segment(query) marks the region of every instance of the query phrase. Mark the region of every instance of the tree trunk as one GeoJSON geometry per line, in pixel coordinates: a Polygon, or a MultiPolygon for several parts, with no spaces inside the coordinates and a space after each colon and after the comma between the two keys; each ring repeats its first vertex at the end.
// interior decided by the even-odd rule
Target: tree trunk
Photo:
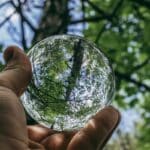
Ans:
{"type": "Polygon", "coordinates": [[[68,1],[66,0],[46,0],[45,3],[43,11],[43,17],[41,18],[41,22],[39,24],[39,28],[37,30],[33,39],[33,43],[37,42],[49,36],[57,34],[62,34],[67,32],[67,30],[69,19],[68,5],[68,1]]]}

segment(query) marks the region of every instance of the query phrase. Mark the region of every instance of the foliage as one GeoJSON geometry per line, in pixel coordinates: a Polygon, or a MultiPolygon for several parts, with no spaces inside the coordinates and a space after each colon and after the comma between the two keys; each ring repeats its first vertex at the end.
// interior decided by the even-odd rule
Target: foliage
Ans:
{"type": "MultiPolygon", "coordinates": [[[[149,103],[150,89],[150,41],[149,43],[150,35],[150,0],[75,0],[64,1],[66,0],[47,0],[39,1],[39,3],[19,0],[16,2],[12,1],[5,2],[0,3],[0,8],[4,6],[12,7],[15,12],[6,17],[0,23],[0,27],[5,31],[5,24],[8,23],[7,29],[13,40],[16,41],[16,37],[21,40],[17,43],[23,47],[26,51],[32,45],[27,43],[29,43],[38,41],[47,36],[55,34],[69,33],[76,34],[80,33],[86,38],[96,43],[97,46],[101,48],[111,61],[116,77],[116,96],[114,102],[115,105],[122,109],[133,109],[138,108],[141,115],[142,119],[137,122],[136,132],[140,131],[137,137],[139,150],[149,150],[150,128],[150,107],[149,103]],[[20,19],[17,26],[10,18],[16,13],[19,15],[20,19]],[[34,12],[37,9],[41,11],[40,19],[35,18],[28,14],[27,13],[33,14],[33,16],[40,16],[34,12]],[[29,39],[26,34],[27,28],[34,36],[29,39]],[[33,19],[37,23],[33,26],[33,19]]],[[[132,141],[135,138],[131,138],[132,141]]]]}

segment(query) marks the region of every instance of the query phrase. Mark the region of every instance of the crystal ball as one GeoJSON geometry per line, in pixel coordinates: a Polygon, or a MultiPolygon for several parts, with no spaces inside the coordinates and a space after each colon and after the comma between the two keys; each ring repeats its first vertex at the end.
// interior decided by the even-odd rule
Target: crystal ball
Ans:
{"type": "Polygon", "coordinates": [[[33,77],[30,84],[24,94],[21,98],[23,105],[28,114],[35,120],[39,123],[47,127],[52,128],[58,130],[65,130],[78,129],[83,127],[88,120],[100,110],[111,102],[113,95],[114,95],[115,83],[114,75],[108,59],[101,50],[97,48],[94,44],[78,36],[68,35],[58,35],[49,37],[41,41],[31,48],[32,49],[28,52],[28,56],[31,62],[32,67],[33,77]]]}

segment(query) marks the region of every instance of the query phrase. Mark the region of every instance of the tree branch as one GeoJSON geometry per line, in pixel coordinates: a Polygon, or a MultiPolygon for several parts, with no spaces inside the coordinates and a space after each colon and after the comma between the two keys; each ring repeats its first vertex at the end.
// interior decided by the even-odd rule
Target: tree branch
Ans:
{"type": "Polygon", "coordinates": [[[20,19],[20,24],[22,35],[22,44],[24,49],[28,48],[27,47],[26,42],[25,35],[24,22],[22,16],[20,19]]]}
{"type": "Polygon", "coordinates": [[[22,17],[23,19],[34,32],[36,31],[36,29],[28,19],[23,15],[22,17]]]}
{"type": "Polygon", "coordinates": [[[139,70],[149,63],[150,63],[150,57],[147,58],[147,59],[140,64],[139,64],[133,68],[131,72],[134,72],[139,70]]]}
{"type": "Polygon", "coordinates": [[[20,15],[20,25],[22,37],[22,45],[25,50],[26,50],[27,46],[26,45],[25,33],[24,22],[22,8],[22,2],[21,4],[20,0],[18,0],[18,4],[19,4],[17,8],[18,11],[20,15]]]}
{"type": "Polygon", "coordinates": [[[150,91],[150,86],[147,85],[143,83],[131,78],[131,77],[126,74],[120,73],[122,72],[115,71],[116,76],[121,79],[123,79],[132,83],[138,86],[139,87],[143,87],[144,88],[148,91],[150,91]]]}
{"type": "Polygon", "coordinates": [[[145,21],[150,21],[150,18],[148,17],[143,16],[143,15],[139,10],[139,6],[137,6],[137,5],[133,3],[133,7],[136,13],[139,18],[145,21]]]}
{"type": "MultiPolygon", "coordinates": [[[[84,0],[81,0],[82,4],[81,7],[82,5],[82,14],[83,12],[82,17],[83,21],[85,18],[85,9],[84,0]]],[[[83,22],[83,30],[84,30],[86,26],[85,22],[83,22]]]]}
{"type": "Polygon", "coordinates": [[[0,24],[0,28],[13,16],[16,12],[16,10],[14,10],[11,14],[4,19],[0,24]]]}
{"type": "MultiPolygon", "coordinates": [[[[35,33],[36,29],[32,24],[23,14],[23,11],[22,13],[22,17],[23,21],[27,23],[30,28],[31,28],[35,33]]],[[[12,5],[16,10],[20,15],[20,11],[19,6],[16,6],[12,0],[11,3],[12,5]]]]}
{"type": "Polygon", "coordinates": [[[146,0],[132,0],[132,2],[136,3],[148,8],[149,10],[150,8],[150,1],[146,0]]]}
{"type": "MultiPolygon", "coordinates": [[[[120,7],[123,3],[124,0],[119,0],[112,12],[109,16],[111,19],[107,18],[109,21],[113,22],[113,20],[116,16],[116,14],[120,7]]],[[[100,30],[96,38],[95,43],[99,43],[98,42],[101,36],[105,30],[106,28],[106,24],[104,24],[102,28],[100,30]]],[[[105,13],[101,10],[98,11],[102,11],[100,12],[105,13]]],[[[96,7],[98,6],[94,6],[96,7]]],[[[88,1],[89,1],[90,0],[88,0],[88,1]]],[[[97,9],[98,9],[99,8],[97,8],[97,9]]],[[[104,15],[104,17],[105,17],[105,16],[104,15]]]]}
{"type": "Polygon", "coordinates": [[[98,5],[96,5],[90,1],[88,0],[85,1],[94,9],[94,10],[100,14],[105,18],[108,20],[112,20],[111,15],[106,13],[101,9],[98,7],[96,6],[98,5]]]}
{"type": "Polygon", "coordinates": [[[35,4],[33,4],[33,7],[39,9],[43,9],[44,8],[44,4],[43,6],[35,4]]]}
{"type": "Polygon", "coordinates": [[[102,16],[93,16],[95,17],[83,18],[85,19],[74,20],[70,22],[70,24],[74,24],[86,22],[98,22],[100,20],[106,19],[102,16]]]}
{"type": "Polygon", "coordinates": [[[111,14],[111,16],[115,16],[117,12],[122,5],[124,1],[125,0],[119,0],[111,14]]]}
{"type": "Polygon", "coordinates": [[[12,1],[8,1],[4,2],[1,4],[0,5],[0,9],[7,4],[8,4],[12,1]]]}
{"type": "Polygon", "coordinates": [[[97,44],[101,36],[105,30],[106,26],[105,28],[106,24],[104,24],[98,34],[95,40],[96,45],[97,44]]]}

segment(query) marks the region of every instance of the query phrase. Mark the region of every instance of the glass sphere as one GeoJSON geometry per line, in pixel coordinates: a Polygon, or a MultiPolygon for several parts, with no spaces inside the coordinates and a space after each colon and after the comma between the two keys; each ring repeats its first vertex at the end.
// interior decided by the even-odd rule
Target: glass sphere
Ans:
{"type": "Polygon", "coordinates": [[[97,112],[105,106],[110,103],[114,93],[115,85],[114,75],[111,67],[108,60],[101,50],[95,47],[95,45],[78,36],[66,35],[58,35],[49,37],[41,41],[31,48],[28,54],[32,65],[33,77],[31,82],[21,99],[24,106],[26,110],[32,118],[42,125],[53,128],[57,130],[63,130],[78,129],[84,126],[87,121],[97,112]]]}

